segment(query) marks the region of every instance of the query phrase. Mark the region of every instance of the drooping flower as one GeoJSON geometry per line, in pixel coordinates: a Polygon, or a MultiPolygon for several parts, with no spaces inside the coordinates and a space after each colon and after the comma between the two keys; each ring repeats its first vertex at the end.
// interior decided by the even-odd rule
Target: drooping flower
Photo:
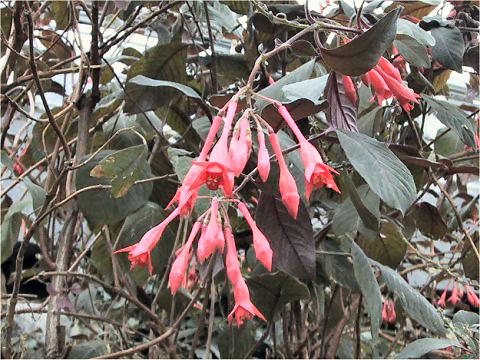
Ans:
{"type": "Polygon", "coordinates": [[[201,227],[201,222],[196,221],[193,226],[192,230],[188,239],[173,263],[169,276],[169,282],[171,290],[173,296],[184,281],[186,277],[186,273],[189,261],[191,257],[191,248],[194,240],[197,234],[201,227]]]}
{"type": "Polygon", "coordinates": [[[248,137],[250,137],[250,147],[251,145],[251,139],[249,123],[248,119],[249,113],[247,110],[241,118],[237,124],[239,125],[238,134],[238,138],[232,137],[232,141],[230,145],[229,151],[230,163],[231,168],[235,171],[235,176],[239,176],[243,170],[248,160],[250,153],[248,137]]]}
{"type": "Polygon", "coordinates": [[[357,103],[357,93],[356,88],[353,82],[351,77],[343,75],[342,80],[343,80],[343,84],[345,91],[346,94],[354,105],[357,103]]]}
{"type": "Polygon", "coordinates": [[[197,256],[200,263],[200,264],[204,264],[203,263],[207,257],[207,250],[206,237],[205,237],[208,224],[206,221],[207,221],[207,216],[202,224],[201,233],[197,245],[197,256]]]}
{"type": "Polygon", "coordinates": [[[313,188],[319,189],[325,186],[339,193],[340,192],[333,178],[332,173],[339,174],[339,173],[329,166],[323,163],[322,159],[316,148],[306,140],[300,143],[301,156],[305,167],[306,191],[306,198],[309,199],[313,188]]]}
{"type": "Polygon", "coordinates": [[[117,250],[113,253],[128,252],[128,258],[131,263],[131,269],[138,265],[139,266],[147,265],[149,273],[152,276],[153,268],[151,261],[151,251],[156,246],[168,224],[176,218],[180,213],[180,209],[177,207],[167,218],[158,225],[152,228],[145,233],[139,242],[135,244],[122,249],[117,250]]]}
{"type": "Polygon", "coordinates": [[[275,153],[278,163],[280,171],[279,183],[279,187],[282,198],[282,200],[286,207],[288,211],[292,216],[293,218],[297,218],[298,209],[300,198],[297,187],[295,181],[288,168],[285,162],[279,142],[276,134],[272,132],[269,135],[270,142],[275,153]]]}
{"type": "MultiPolygon", "coordinates": [[[[367,72],[369,81],[373,89],[374,93],[374,97],[376,96],[379,105],[382,105],[383,100],[392,97],[392,93],[384,80],[380,74],[374,69],[367,72]]],[[[373,102],[374,98],[369,101],[373,102]]]]}
{"type": "Polygon", "coordinates": [[[319,189],[325,185],[328,188],[335,190],[336,192],[340,192],[333,178],[332,172],[339,174],[334,169],[324,163],[317,149],[311,144],[308,141],[303,135],[286,108],[287,107],[281,106],[278,110],[279,112],[286,121],[296,136],[299,142],[302,160],[305,168],[306,194],[307,199],[309,199],[312,189],[315,188],[319,189]]]}
{"type": "Polygon", "coordinates": [[[392,63],[385,58],[386,57],[381,56],[379,60],[378,66],[386,73],[390,76],[402,84],[403,80],[400,73],[398,69],[394,67],[392,63]]]}
{"type": "Polygon", "coordinates": [[[251,216],[246,206],[243,202],[239,202],[238,207],[240,211],[243,215],[252,230],[253,236],[253,241],[255,253],[257,258],[264,266],[268,271],[271,271],[272,264],[272,260],[273,252],[267,239],[263,233],[259,230],[254,220],[251,216]]]}
{"type": "Polygon", "coordinates": [[[215,252],[216,244],[216,239],[218,235],[219,228],[217,217],[218,219],[218,201],[215,196],[212,200],[210,211],[210,220],[206,229],[204,238],[205,246],[205,259],[207,258],[215,252]]]}
{"type": "Polygon", "coordinates": [[[440,298],[437,302],[437,305],[443,308],[447,307],[446,306],[446,298],[448,289],[450,282],[451,281],[449,281],[446,286],[440,298]]]}
{"type": "Polygon", "coordinates": [[[456,284],[455,283],[453,284],[452,293],[448,301],[455,305],[455,304],[461,300],[461,298],[459,297],[456,284]]]}
{"type": "Polygon", "coordinates": [[[421,96],[417,94],[411,89],[407,87],[401,82],[392,77],[382,70],[382,68],[377,65],[375,69],[383,78],[385,82],[390,90],[393,96],[400,104],[407,113],[415,107],[412,103],[419,103],[418,98],[421,98],[421,96]]]}
{"type": "Polygon", "coordinates": [[[237,282],[238,278],[240,275],[240,264],[238,260],[234,237],[230,225],[225,228],[225,237],[227,246],[226,263],[225,261],[226,267],[227,276],[234,287],[237,282]]]}
{"type": "Polygon", "coordinates": [[[265,137],[263,132],[260,128],[257,130],[258,144],[259,144],[258,151],[258,160],[257,164],[260,177],[264,183],[267,181],[270,170],[270,159],[268,151],[266,147],[265,141],[265,137]]]}
{"type": "Polygon", "coordinates": [[[250,299],[250,294],[247,286],[245,281],[240,274],[237,279],[237,282],[234,286],[234,291],[235,305],[233,309],[227,318],[229,323],[231,324],[234,315],[238,328],[242,324],[244,319],[250,320],[254,315],[265,321],[266,320],[262,313],[254,306],[250,299]]]}
{"type": "Polygon", "coordinates": [[[475,307],[479,307],[480,305],[480,300],[471,287],[467,285],[465,285],[465,287],[467,294],[467,299],[470,304],[475,307]]]}

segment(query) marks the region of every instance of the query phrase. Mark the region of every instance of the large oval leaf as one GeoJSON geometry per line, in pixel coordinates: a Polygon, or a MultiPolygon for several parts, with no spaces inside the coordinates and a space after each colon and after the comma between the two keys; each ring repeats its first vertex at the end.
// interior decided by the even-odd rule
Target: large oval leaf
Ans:
{"type": "Polygon", "coordinates": [[[255,220],[259,228],[270,241],[273,252],[273,266],[301,279],[313,279],[315,275],[315,244],[313,236],[313,231],[310,218],[303,202],[301,201],[299,207],[298,215],[296,219],[292,218],[283,204],[281,200],[270,194],[262,191],[255,216],[255,220]]]}
{"type": "Polygon", "coordinates": [[[367,72],[377,65],[379,59],[394,40],[396,32],[396,22],[403,8],[397,8],[386,15],[367,31],[363,34],[355,38],[345,45],[332,49],[321,48],[322,59],[334,70],[346,75],[358,76],[367,72]]]}
{"type": "Polygon", "coordinates": [[[138,75],[128,81],[132,83],[143,86],[154,87],[171,87],[176,89],[180,91],[186,95],[193,98],[201,99],[201,97],[191,88],[185,85],[176,82],[160,80],[153,79],[142,75],[138,75]]]}
{"type": "Polygon", "coordinates": [[[374,340],[378,339],[381,324],[382,300],[381,293],[375,275],[367,257],[359,246],[353,241],[351,250],[354,272],[356,278],[367,305],[366,307],[371,319],[371,329],[372,337],[374,340]]]}
{"type": "MultiPolygon", "coordinates": [[[[148,199],[151,193],[153,187],[151,182],[147,182],[132,186],[124,196],[120,198],[113,197],[110,189],[100,189],[92,190],[81,193],[78,197],[78,203],[85,216],[92,228],[104,224],[114,224],[132,213],[144,204],[148,199]]],[[[76,186],[78,190],[90,186],[100,184],[106,185],[110,183],[108,179],[91,177],[90,172],[102,159],[114,152],[109,150],[99,152],[91,161],[77,170],[76,177],[76,186]]],[[[150,177],[151,175],[148,163],[145,162],[140,177],[142,179],[150,177]]],[[[88,156],[87,156],[80,161],[84,161],[88,156]]]]}
{"type": "Polygon", "coordinates": [[[280,272],[268,273],[251,277],[246,280],[249,288],[252,292],[252,299],[254,304],[268,320],[272,320],[276,313],[286,304],[293,301],[310,298],[310,293],[307,286],[295,278],[281,271],[280,272]]]}
{"type": "Polygon", "coordinates": [[[432,49],[432,57],[447,68],[461,73],[463,64],[464,45],[462,33],[457,27],[439,27],[431,29],[431,35],[435,38],[436,42],[435,46],[432,49]]]}
{"type": "Polygon", "coordinates": [[[444,338],[440,339],[432,338],[423,338],[415,341],[407,345],[396,357],[398,359],[419,358],[428,353],[434,350],[442,349],[446,348],[450,346],[460,346],[459,342],[455,339],[448,339],[444,338]]]}
{"type": "Polygon", "coordinates": [[[341,145],[348,159],[357,172],[363,177],[373,191],[386,203],[390,206],[400,210],[403,214],[416,198],[416,190],[413,178],[407,167],[390,151],[386,145],[366,135],[345,130],[337,129],[337,135],[341,145]]]}
{"type": "Polygon", "coordinates": [[[446,126],[456,132],[465,145],[475,148],[475,141],[474,136],[475,130],[473,125],[459,108],[445,101],[437,99],[428,95],[422,94],[422,98],[431,107],[433,112],[436,113],[437,118],[446,126]]]}

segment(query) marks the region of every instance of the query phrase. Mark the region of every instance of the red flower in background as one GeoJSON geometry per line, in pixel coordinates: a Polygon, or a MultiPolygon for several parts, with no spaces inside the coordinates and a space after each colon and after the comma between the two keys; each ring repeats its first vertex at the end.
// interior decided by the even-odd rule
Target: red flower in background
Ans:
{"type": "Polygon", "coordinates": [[[395,305],[393,299],[385,299],[382,312],[382,317],[383,321],[387,322],[392,324],[395,323],[396,319],[395,305]]]}
{"type": "Polygon", "coordinates": [[[265,137],[263,132],[261,129],[257,129],[258,143],[258,161],[257,163],[259,175],[263,182],[267,181],[270,170],[270,159],[268,151],[266,147],[265,141],[265,137]]]}

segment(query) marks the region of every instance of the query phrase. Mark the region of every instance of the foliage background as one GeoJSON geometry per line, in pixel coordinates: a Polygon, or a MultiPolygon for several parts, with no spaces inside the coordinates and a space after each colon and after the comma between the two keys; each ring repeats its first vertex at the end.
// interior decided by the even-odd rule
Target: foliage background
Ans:
{"type": "MultiPolygon", "coordinates": [[[[478,292],[478,3],[471,1],[367,1],[354,4],[346,1],[310,2],[311,15],[324,24],[316,39],[310,32],[268,60],[255,77],[255,91],[286,104],[306,136],[310,136],[341,175],[336,178],[343,193],[337,195],[325,190],[316,191],[308,204],[303,197],[297,220],[290,218],[279,198],[275,164],[266,185],[254,177],[238,193],[255,208],[257,224],[270,240],[274,251],[274,272],[268,274],[257,264],[251,248],[251,233],[243,218],[234,212],[229,213],[253,301],[269,321],[252,320],[238,328],[227,324],[226,317],[234,303],[220,257],[214,262],[214,279],[203,279],[206,269],[199,268],[199,282],[172,297],[165,281],[174,254],[192,221],[184,218],[170,225],[153,254],[154,275],[149,277],[145,268],[130,270],[126,256],[112,255],[112,251],[132,244],[167,215],[165,208],[200,148],[213,115],[246,82],[259,55],[286,41],[310,23],[304,6],[294,1],[63,1],[1,2],[2,182],[1,202],[2,320],[2,357],[83,357],[108,356],[161,358],[172,357],[288,357],[419,357],[433,350],[433,357],[478,357],[478,308],[471,307],[466,300],[442,310],[435,304],[451,279],[478,292]],[[358,104],[351,104],[333,70],[354,77],[360,85],[358,76],[373,67],[381,54],[392,54],[392,41],[407,62],[405,81],[424,98],[409,115],[391,101],[382,106],[370,103],[371,89],[358,85],[358,104]],[[393,325],[381,321],[382,300],[395,299],[397,318],[393,325]],[[117,156],[121,165],[102,174],[93,169],[108,155],[117,156]],[[361,24],[374,27],[345,46],[342,41],[367,30],[361,24]],[[277,81],[269,86],[268,74],[277,81]],[[338,130],[325,134],[330,125],[338,130]]],[[[295,142],[271,104],[258,99],[254,107],[278,132],[300,192],[304,194],[303,166],[295,142]]],[[[209,203],[199,200],[192,217],[202,212],[209,203]]],[[[245,175],[257,167],[252,156],[245,175]]]]}

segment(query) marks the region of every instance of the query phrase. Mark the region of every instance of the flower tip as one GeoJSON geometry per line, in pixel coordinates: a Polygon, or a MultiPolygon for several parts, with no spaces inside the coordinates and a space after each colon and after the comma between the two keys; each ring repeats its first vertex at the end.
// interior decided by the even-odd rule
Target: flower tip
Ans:
{"type": "Polygon", "coordinates": [[[288,193],[282,196],[282,200],[287,209],[291,216],[295,219],[297,218],[299,204],[300,200],[300,196],[296,193],[288,193]]]}

